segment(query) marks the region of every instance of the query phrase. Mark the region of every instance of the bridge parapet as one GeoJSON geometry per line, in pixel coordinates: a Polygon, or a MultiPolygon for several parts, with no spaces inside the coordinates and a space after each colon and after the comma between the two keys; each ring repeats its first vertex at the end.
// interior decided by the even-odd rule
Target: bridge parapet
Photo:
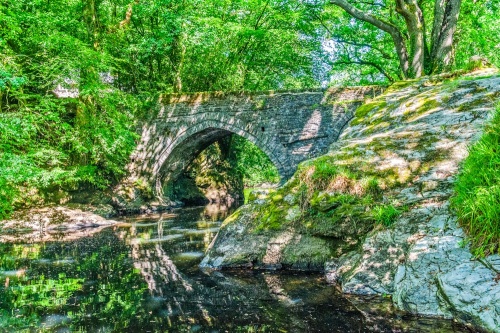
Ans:
{"type": "Polygon", "coordinates": [[[151,188],[155,197],[161,197],[164,184],[178,177],[200,152],[218,139],[231,134],[237,134],[251,141],[267,154],[277,168],[283,181],[289,178],[295,171],[300,162],[325,153],[330,145],[336,140],[358,106],[365,100],[381,94],[385,88],[378,86],[369,86],[300,91],[276,91],[245,93],[235,92],[223,93],[217,92],[186,94],[170,94],[161,96],[158,106],[143,121],[140,128],[141,139],[127,168],[129,175],[124,184],[151,188]]]}

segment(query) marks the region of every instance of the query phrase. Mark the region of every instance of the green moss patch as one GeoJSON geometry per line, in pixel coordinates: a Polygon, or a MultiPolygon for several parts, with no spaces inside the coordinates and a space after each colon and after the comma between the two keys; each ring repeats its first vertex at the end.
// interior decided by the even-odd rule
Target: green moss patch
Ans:
{"type": "Polygon", "coordinates": [[[313,237],[305,235],[301,235],[298,239],[293,240],[290,244],[287,245],[282,254],[282,263],[293,269],[314,270],[323,270],[325,262],[332,257],[331,247],[328,241],[317,237],[313,237]]]}
{"type": "Polygon", "coordinates": [[[362,105],[357,109],[355,113],[355,117],[352,121],[351,124],[353,125],[357,125],[362,123],[365,119],[367,117],[377,111],[387,106],[387,102],[383,99],[378,99],[362,105]]]}
{"type": "Polygon", "coordinates": [[[422,116],[443,106],[441,101],[437,100],[437,96],[433,96],[429,98],[424,98],[418,97],[416,98],[417,104],[415,105],[407,111],[404,114],[403,120],[409,122],[415,121],[422,116]]]}
{"type": "Polygon", "coordinates": [[[286,221],[285,217],[288,209],[288,207],[283,205],[276,205],[271,202],[261,207],[257,214],[257,219],[258,223],[254,230],[258,232],[270,230],[279,230],[283,229],[286,225],[286,221]]]}

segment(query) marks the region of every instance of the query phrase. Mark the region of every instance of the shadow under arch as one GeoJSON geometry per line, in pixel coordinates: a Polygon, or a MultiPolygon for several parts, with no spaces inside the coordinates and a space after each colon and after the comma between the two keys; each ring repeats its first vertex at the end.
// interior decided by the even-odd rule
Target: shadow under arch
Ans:
{"type": "Polygon", "coordinates": [[[193,126],[179,132],[174,140],[163,151],[158,160],[161,164],[159,172],[155,182],[155,190],[157,195],[161,195],[162,191],[163,185],[175,180],[193,161],[201,152],[216,141],[232,134],[238,135],[253,143],[267,155],[278,171],[281,181],[285,180],[287,175],[285,166],[283,161],[278,158],[278,154],[272,149],[268,143],[249,132],[242,129],[242,124],[238,124],[238,120],[234,120],[233,123],[229,123],[213,119],[202,121],[193,126]]]}

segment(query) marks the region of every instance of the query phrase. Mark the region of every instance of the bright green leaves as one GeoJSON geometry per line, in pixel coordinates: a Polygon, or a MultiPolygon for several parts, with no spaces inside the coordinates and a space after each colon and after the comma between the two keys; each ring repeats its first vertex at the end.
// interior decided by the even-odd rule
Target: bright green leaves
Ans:
{"type": "Polygon", "coordinates": [[[25,82],[26,84],[26,78],[22,77],[15,76],[11,73],[2,68],[0,68],[0,92],[5,91],[11,89],[17,89],[21,87],[25,82]]]}
{"type": "Polygon", "coordinates": [[[466,67],[471,56],[480,56],[484,57],[497,67],[500,66],[500,52],[498,52],[500,44],[500,3],[495,0],[481,0],[473,2],[462,1],[462,9],[460,15],[457,35],[456,64],[458,68],[462,68],[466,67]]]}
{"type": "Polygon", "coordinates": [[[239,136],[234,135],[232,139],[232,158],[233,158],[236,170],[242,175],[245,186],[253,186],[265,183],[275,183],[279,182],[279,176],[278,171],[268,156],[255,145],[249,141],[239,136]]]}

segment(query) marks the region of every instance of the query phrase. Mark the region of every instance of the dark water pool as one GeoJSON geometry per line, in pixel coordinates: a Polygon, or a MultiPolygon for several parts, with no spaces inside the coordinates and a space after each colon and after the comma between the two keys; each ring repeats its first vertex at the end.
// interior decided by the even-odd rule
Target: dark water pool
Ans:
{"type": "Polygon", "coordinates": [[[174,215],[170,214],[128,218],[129,226],[111,227],[91,236],[68,241],[37,243],[0,243],[0,332],[270,332],[468,332],[449,321],[410,317],[394,312],[390,307],[390,302],[378,299],[346,299],[334,287],[327,285],[321,275],[291,273],[249,272],[220,272],[204,273],[197,268],[204,252],[216,234],[226,211],[213,206],[177,210],[174,215]]]}

